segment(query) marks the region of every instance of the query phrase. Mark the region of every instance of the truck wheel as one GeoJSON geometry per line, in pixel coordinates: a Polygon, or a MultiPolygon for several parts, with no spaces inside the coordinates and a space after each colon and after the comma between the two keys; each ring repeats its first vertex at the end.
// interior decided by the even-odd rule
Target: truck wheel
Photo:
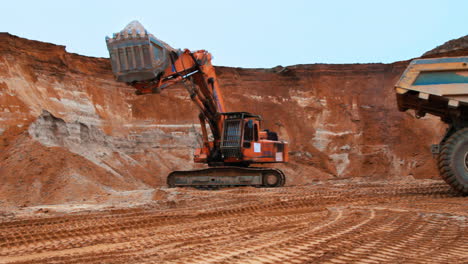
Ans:
{"type": "Polygon", "coordinates": [[[441,177],[458,192],[465,195],[468,195],[468,127],[458,131],[449,137],[444,143],[438,158],[438,165],[441,177]]]}

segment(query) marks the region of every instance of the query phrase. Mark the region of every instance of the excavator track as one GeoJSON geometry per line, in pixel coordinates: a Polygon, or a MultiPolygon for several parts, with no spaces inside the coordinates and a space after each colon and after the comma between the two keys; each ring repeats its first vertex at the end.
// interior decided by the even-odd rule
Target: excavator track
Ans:
{"type": "Polygon", "coordinates": [[[174,171],[169,174],[167,178],[167,185],[170,187],[193,187],[203,189],[214,189],[228,187],[248,186],[259,187],[279,187],[284,186],[286,180],[284,174],[281,170],[272,168],[266,168],[252,167],[248,168],[240,167],[224,166],[222,167],[214,167],[210,168],[186,171],[174,171]]]}

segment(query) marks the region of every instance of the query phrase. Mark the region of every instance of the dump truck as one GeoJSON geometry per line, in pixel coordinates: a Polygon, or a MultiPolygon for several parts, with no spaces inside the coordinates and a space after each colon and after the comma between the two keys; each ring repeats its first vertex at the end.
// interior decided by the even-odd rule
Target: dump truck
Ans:
{"type": "Polygon", "coordinates": [[[439,144],[432,145],[431,150],[436,158],[440,175],[453,189],[464,195],[468,195],[468,57],[448,57],[444,58],[416,59],[411,62],[395,86],[398,108],[403,112],[413,108],[417,119],[428,114],[438,116],[448,127],[439,144]]]}

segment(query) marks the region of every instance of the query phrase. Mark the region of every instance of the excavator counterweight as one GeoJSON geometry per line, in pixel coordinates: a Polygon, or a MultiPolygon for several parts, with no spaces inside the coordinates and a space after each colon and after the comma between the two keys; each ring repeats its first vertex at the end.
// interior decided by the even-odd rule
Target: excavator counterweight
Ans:
{"type": "Polygon", "coordinates": [[[154,93],[159,93],[175,84],[183,82],[189,82],[193,85],[185,85],[192,101],[200,111],[199,117],[203,139],[203,143],[201,147],[195,150],[194,162],[207,164],[210,168],[188,171],[174,171],[168,175],[167,182],[169,187],[188,187],[215,188],[233,186],[253,186],[274,187],[283,186],[285,182],[284,173],[278,169],[251,166],[256,164],[275,163],[284,163],[288,161],[288,143],[278,139],[277,133],[262,128],[262,120],[261,116],[245,112],[228,112],[225,107],[221,89],[217,78],[215,69],[211,63],[211,54],[204,50],[195,51],[175,49],[147,32],[139,22],[133,21],[122,30],[106,40],[110,56],[112,69],[117,81],[126,83],[135,88],[138,95],[154,93]]]}

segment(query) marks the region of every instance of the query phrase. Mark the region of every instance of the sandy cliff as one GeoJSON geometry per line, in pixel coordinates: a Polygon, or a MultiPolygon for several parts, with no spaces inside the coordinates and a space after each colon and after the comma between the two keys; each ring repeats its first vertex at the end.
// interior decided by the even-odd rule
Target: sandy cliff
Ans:
{"type": "MultiPolygon", "coordinates": [[[[167,173],[172,170],[193,168],[192,153],[200,138],[196,109],[191,103],[185,90],[178,86],[159,95],[136,96],[130,88],[114,81],[108,60],[103,58],[93,58],[67,53],[64,47],[0,33],[0,204],[34,204],[106,199],[107,196],[126,196],[164,184],[167,173]]],[[[429,149],[430,144],[438,142],[445,126],[436,118],[426,117],[418,121],[409,113],[401,113],[397,111],[393,86],[408,63],[408,61],[386,64],[300,65],[267,69],[251,69],[216,67],[229,111],[248,111],[262,115],[265,120],[265,127],[276,131],[291,144],[291,163],[280,166],[288,175],[287,185],[307,184],[317,179],[355,177],[386,178],[405,177],[431,178],[438,176],[429,149]]]]}
{"type": "Polygon", "coordinates": [[[462,37],[448,41],[441,45],[423,54],[424,57],[429,56],[438,55],[442,53],[452,52],[459,51],[464,52],[462,51],[468,49],[468,35],[462,37]]]}

